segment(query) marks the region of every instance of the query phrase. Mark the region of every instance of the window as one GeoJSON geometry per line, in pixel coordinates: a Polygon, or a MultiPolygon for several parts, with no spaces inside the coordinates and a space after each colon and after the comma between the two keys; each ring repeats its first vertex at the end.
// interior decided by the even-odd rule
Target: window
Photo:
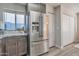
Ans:
{"type": "Polygon", "coordinates": [[[26,14],[26,25],[25,23],[26,27],[25,28],[28,33],[29,30],[29,22],[28,24],[29,20],[28,22],[28,16],[26,14]]]}
{"type": "Polygon", "coordinates": [[[3,30],[4,30],[4,25],[3,14],[2,16],[3,12],[0,12],[0,31],[3,30]]]}
{"type": "Polygon", "coordinates": [[[3,14],[4,18],[5,28],[5,30],[19,30],[23,31],[25,26],[25,22],[23,21],[25,21],[24,16],[24,14],[19,14],[21,13],[15,14],[17,13],[12,13],[4,12],[3,14]]]}
{"type": "Polygon", "coordinates": [[[0,30],[3,30],[4,28],[3,20],[0,20],[0,30]]]}
{"type": "Polygon", "coordinates": [[[5,12],[4,14],[5,18],[4,17],[5,21],[5,29],[8,30],[15,30],[15,14],[13,13],[9,13],[5,12]]]}
{"type": "Polygon", "coordinates": [[[18,14],[16,14],[16,29],[19,30],[24,30],[24,15],[18,14]]]}

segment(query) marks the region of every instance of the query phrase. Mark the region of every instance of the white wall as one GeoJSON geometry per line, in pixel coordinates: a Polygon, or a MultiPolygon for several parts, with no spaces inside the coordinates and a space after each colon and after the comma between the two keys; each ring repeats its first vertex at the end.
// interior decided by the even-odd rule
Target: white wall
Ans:
{"type": "Polygon", "coordinates": [[[46,4],[46,13],[54,13],[54,7],[52,5],[46,4]]]}
{"type": "Polygon", "coordinates": [[[61,6],[57,6],[55,9],[55,42],[56,40],[55,45],[56,47],[61,48],[61,6]]]}
{"type": "Polygon", "coordinates": [[[77,15],[77,38],[76,42],[79,42],[79,12],[77,15]]]}

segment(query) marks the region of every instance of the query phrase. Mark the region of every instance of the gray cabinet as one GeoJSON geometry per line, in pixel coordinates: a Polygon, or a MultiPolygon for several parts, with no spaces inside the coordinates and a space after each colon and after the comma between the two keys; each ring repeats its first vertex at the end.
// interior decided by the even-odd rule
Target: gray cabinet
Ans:
{"type": "Polygon", "coordinates": [[[23,36],[21,37],[7,37],[6,40],[6,52],[8,56],[16,56],[23,55],[27,53],[27,42],[25,37],[23,36]]]}
{"type": "Polygon", "coordinates": [[[2,40],[0,40],[0,56],[4,55],[4,49],[3,51],[4,45],[2,44],[2,40]]]}
{"type": "Polygon", "coordinates": [[[18,37],[17,44],[17,48],[18,52],[17,50],[18,55],[21,55],[26,54],[27,50],[27,42],[25,38],[26,37],[18,37]]]}
{"type": "Polygon", "coordinates": [[[6,52],[8,56],[17,55],[17,39],[14,37],[7,37],[6,40],[6,52]]]}

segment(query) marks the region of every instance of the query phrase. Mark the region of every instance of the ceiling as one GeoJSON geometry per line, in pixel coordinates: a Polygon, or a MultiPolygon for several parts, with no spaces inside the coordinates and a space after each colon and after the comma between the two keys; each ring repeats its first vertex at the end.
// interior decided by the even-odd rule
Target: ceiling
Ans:
{"type": "Polygon", "coordinates": [[[79,3],[72,3],[68,4],[68,3],[64,5],[71,7],[76,13],[79,13],[79,3]]]}
{"type": "Polygon", "coordinates": [[[26,3],[19,3],[22,5],[26,5],[26,3]]]}
{"type": "MultiPolygon", "coordinates": [[[[77,14],[79,11],[79,3],[45,3],[50,5],[54,7],[55,7],[62,4],[63,6],[63,4],[69,7],[71,7],[77,14]]],[[[25,3],[18,3],[25,6],[27,4],[25,3]]]]}
{"type": "Polygon", "coordinates": [[[72,9],[77,13],[79,13],[79,3],[50,3],[52,4],[48,4],[54,7],[58,6],[59,5],[64,5],[71,8],[72,9]]]}
{"type": "Polygon", "coordinates": [[[59,3],[46,3],[54,7],[55,7],[59,5],[61,4],[59,3]]]}

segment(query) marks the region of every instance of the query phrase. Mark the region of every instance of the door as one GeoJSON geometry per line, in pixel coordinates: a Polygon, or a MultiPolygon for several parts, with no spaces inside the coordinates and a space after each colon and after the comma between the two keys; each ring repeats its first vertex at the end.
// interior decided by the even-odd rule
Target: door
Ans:
{"type": "Polygon", "coordinates": [[[69,20],[69,16],[64,14],[63,17],[63,18],[62,22],[63,20],[62,25],[62,37],[63,41],[62,39],[63,43],[63,46],[68,45],[66,44],[70,44],[69,43],[70,38],[69,40],[70,34],[70,28],[69,30],[70,25],[69,20]]]}
{"type": "Polygon", "coordinates": [[[74,17],[70,16],[70,40],[71,38],[70,42],[73,42],[74,40],[74,28],[75,30],[74,25],[75,27],[74,22],[74,17]]]}
{"type": "Polygon", "coordinates": [[[54,37],[55,32],[54,34],[54,14],[48,14],[49,16],[49,47],[50,47],[54,46],[55,42],[54,37]]]}
{"type": "Polygon", "coordinates": [[[62,24],[63,22],[62,27],[62,37],[63,41],[62,39],[63,43],[63,46],[65,46],[73,42],[74,40],[74,18],[75,17],[71,16],[65,14],[64,13],[63,18],[62,22],[63,20],[62,24]]]}

